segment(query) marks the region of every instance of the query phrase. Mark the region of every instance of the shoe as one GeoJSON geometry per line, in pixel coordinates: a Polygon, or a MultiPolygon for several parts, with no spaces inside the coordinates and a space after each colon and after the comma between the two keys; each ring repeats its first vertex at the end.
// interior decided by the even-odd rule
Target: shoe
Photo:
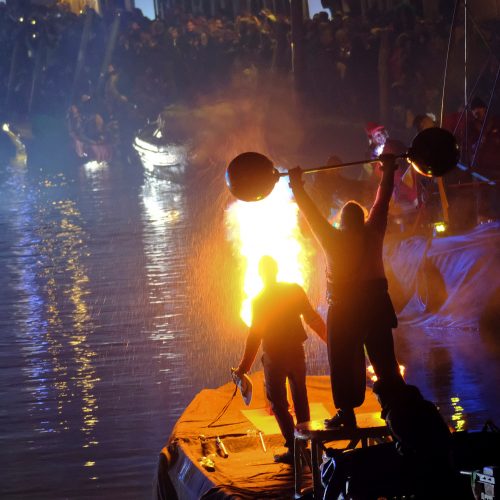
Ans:
{"type": "Polygon", "coordinates": [[[339,409],[336,414],[332,418],[324,420],[324,424],[326,428],[331,429],[339,428],[350,429],[355,429],[357,426],[356,422],[356,418],[353,410],[347,411],[339,409]]]}
{"type": "Polygon", "coordinates": [[[278,454],[274,455],[274,462],[277,463],[282,463],[290,465],[294,465],[294,453],[289,450],[281,454],[278,454]]]}

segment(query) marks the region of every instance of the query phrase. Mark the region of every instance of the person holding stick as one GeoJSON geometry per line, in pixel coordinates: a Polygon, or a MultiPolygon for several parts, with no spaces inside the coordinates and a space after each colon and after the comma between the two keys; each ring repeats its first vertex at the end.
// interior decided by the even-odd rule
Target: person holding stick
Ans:
{"type": "Polygon", "coordinates": [[[356,420],[354,409],[362,404],[365,398],[366,378],[365,347],[378,379],[378,385],[389,391],[404,384],[395,355],[392,331],[397,325],[397,319],[390,296],[382,258],[383,242],[387,224],[389,205],[394,186],[394,177],[397,166],[395,155],[381,155],[382,174],[374,203],[366,220],[363,209],[357,202],[350,200],[341,208],[340,229],[333,227],[321,213],[306,191],[302,179],[302,169],[298,167],[289,170],[290,185],[299,208],[325,253],[326,260],[328,312],[327,323],[327,340],[333,400],[338,412],[324,422],[328,428],[356,428],[356,420]]]}

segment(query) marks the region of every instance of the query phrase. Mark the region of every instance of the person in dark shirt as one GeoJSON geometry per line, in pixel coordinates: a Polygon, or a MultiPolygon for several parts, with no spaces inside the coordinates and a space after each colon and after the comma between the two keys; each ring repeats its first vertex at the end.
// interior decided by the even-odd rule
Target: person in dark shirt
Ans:
{"type": "Polygon", "coordinates": [[[290,184],[297,203],[324,251],[327,262],[327,286],[329,307],[327,320],[328,348],[333,399],[338,412],[335,416],[324,423],[329,427],[356,427],[354,408],[359,406],[364,402],[366,383],[365,348],[381,385],[404,384],[394,352],[392,329],[397,326],[397,319],[389,294],[382,256],[384,237],[387,225],[389,204],[394,186],[395,156],[382,156],[382,174],[375,201],[366,221],[362,207],[355,201],[348,201],[341,210],[340,229],[334,228],[320,212],[304,188],[300,167],[289,170],[290,184]]]}
{"type": "Polygon", "coordinates": [[[286,452],[274,457],[275,462],[293,464],[294,420],[290,413],[287,399],[286,380],[289,381],[297,423],[309,421],[310,416],[306,384],[306,367],[303,343],[307,338],[301,318],[326,342],[326,326],[320,315],[312,307],[303,289],[296,283],[277,282],[278,264],[271,256],[263,256],[259,263],[259,273],[264,285],[263,289],[252,303],[252,322],[246,342],[244,354],[235,373],[240,377],[250,369],[261,344],[263,349],[262,360],[264,371],[266,394],[285,441],[286,452]]]}

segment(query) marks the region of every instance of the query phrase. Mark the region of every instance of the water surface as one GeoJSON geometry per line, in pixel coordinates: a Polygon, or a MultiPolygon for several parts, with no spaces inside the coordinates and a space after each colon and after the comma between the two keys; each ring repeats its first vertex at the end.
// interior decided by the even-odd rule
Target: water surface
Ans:
{"type": "MultiPolygon", "coordinates": [[[[228,381],[228,370],[241,355],[245,330],[237,315],[241,280],[233,253],[224,236],[223,212],[227,199],[222,180],[224,166],[215,166],[213,174],[189,164],[175,182],[146,173],[138,162],[118,161],[106,167],[85,168],[64,152],[47,149],[35,154],[27,167],[11,165],[0,169],[0,274],[3,280],[0,289],[1,456],[0,491],[3,498],[149,498],[158,453],[183,409],[201,388],[217,386],[228,381]]],[[[499,418],[495,389],[499,383],[498,359],[475,332],[440,331],[400,331],[395,341],[410,382],[417,384],[428,398],[436,402],[454,428],[479,427],[487,417],[499,418]]],[[[326,373],[326,354],[317,340],[310,340],[307,347],[311,373],[326,373]]]]}

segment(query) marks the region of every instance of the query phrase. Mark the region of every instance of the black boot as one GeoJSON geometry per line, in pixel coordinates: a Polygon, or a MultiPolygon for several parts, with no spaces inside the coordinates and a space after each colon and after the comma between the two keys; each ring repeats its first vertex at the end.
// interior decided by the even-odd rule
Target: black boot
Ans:
{"type": "Polygon", "coordinates": [[[324,424],[326,428],[333,429],[335,428],[354,429],[357,427],[355,414],[353,409],[339,409],[335,415],[332,418],[324,420],[324,424]]]}

